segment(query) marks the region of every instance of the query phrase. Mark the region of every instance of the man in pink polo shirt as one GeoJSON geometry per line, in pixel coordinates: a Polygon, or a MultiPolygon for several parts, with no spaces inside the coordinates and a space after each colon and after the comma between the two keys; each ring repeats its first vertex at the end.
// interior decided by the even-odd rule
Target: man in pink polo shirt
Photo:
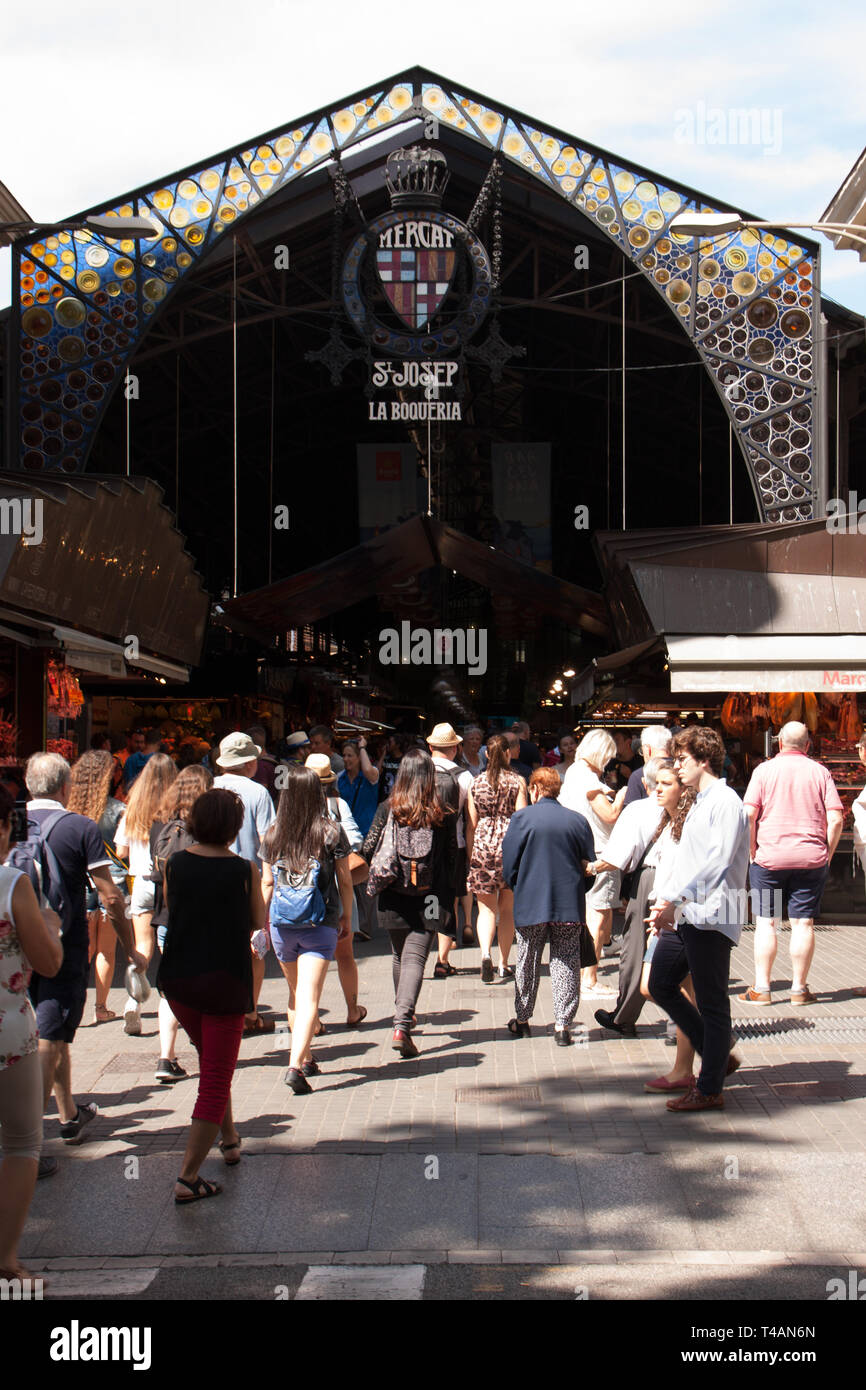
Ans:
{"type": "Polygon", "coordinates": [[[810,738],[806,725],[792,721],[780,729],[778,756],[756,767],[743,800],[751,825],[750,882],[755,919],[755,985],[738,997],[745,1003],[764,1005],[772,1003],[770,978],[777,951],[776,925],[786,915],[791,922],[792,1005],[801,1006],[816,1002],[816,996],[809,990],[807,978],[814,952],[814,919],[819,910],[830,861],[840,838],[844,809],[828,769],[807,756],[810,738]]]}

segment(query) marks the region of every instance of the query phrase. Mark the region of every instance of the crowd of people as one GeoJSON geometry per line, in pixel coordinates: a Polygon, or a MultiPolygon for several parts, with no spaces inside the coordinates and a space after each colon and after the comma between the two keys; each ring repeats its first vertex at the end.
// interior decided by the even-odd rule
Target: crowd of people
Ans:
{"type": "Polygon", "coordinates": [[[353,943],[381,930],[390,941],[394,990],[392,1048],[403,1058],[416,1057],[417,1000],[434,945],[433,981],[453,976],[452,949],[478,941],[480,982],[514,987],[513,1040],[531,1037],[545,946],[549,951],[555,1041],[567,1047],[581,997],[611,999],[594,1017],[611,1037],[633,1037],[645,1000],[651,997],[667,1015],[676,1055],[670,1071],[644,1084],[677,1113],[723,1108],[725,1078],[740,1066],[731,1033],[730,955],[754,907],[755,983],[740,998],[756,1008],[770,1004],[779,920],[791,918],[792,1006],[815,1003],[808,981],[819,902],[842,827],[842,806],[828,770],[808,756],[809,731],[795,722],[781,728],[778,755],[755,769],[743,800],[725,782],[726,749],[718,731],[701,726],[645,728],[638,747],[599,728],[577,740],[570,730],[541,750],[525,724],[490,733],[438,723],[423,741],[395,734],[376,752],[362,734],[335,750],[333,732],[322,726],[288,735],[280,757],[268,752],[264,729],[230,732],[215,747],[172,758],[155,730],[132,734],[123,759],[99,741],[71,767],[57,753],[34,753],[26,766],[26,828],[11,847],[14,798],[0,785],[0,1276],[19,1273],[17,1246],[37,1179],[57,1171],[57,1160],[42,1153],[43,1114],[54,1094],[62,1140],[79,1143],[98,1108],[74,1095],[71,1048],[85,1011],[92,963],[94,975],[93,1027],[118,1021],[108,1004],[118,941],[128,962],[122,1029],[139,1037],[147,968],[158,951],[158,1082],[172,1085],[188,1078],[175,1053],[180,1026],[199,1054],[198,1090],[174,1200],[180,1205],[215,1196],[222,1188],[199,1171],[216,1139],[226,1165],[241,1162],[241,1139],[232,1119],[231,1085],[243,1037],[273,1031],[274,1018],[257,1007],[271,950],[286,982],[291,1051],[284,1081],[296,1096],[309,1095],[319,1070],[314,1044],[326,1031],[318,1009],[328,967],[336,960],[349,1029],[364,1023],[353,943]],[[625,905],[616,999],[599,980],[598,965],[610,944],[614,912],[625,905]]]}

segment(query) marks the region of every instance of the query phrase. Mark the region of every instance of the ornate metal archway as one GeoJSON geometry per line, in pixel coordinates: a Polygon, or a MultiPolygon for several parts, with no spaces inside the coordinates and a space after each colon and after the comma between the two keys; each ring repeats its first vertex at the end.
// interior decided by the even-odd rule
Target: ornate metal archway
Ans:
{"type": "Polygon", "coordinates": [[[91,213],[148,216],[161,230],[148,242],[114,241],[79,230],[19,241],[13,247],[13,342],[17,344],[10,417],[10,468],[82,471],[108,401],[160,309],[230,229],[266,199],[373,134],[421,118],[428,138],[435,138],[439,122],[528,172],[594,222],[653,286],[698,351],[731,420],[765,521],[809,519],[814,515],[820,300],[818,247],[803,247],[774,232],[747,230],[701,247],[670,232],[670,220],[680,212],[732,210],[559,132],[541,129],[525,116],[497,105],[419,67],[190,168],[91,213]]]}

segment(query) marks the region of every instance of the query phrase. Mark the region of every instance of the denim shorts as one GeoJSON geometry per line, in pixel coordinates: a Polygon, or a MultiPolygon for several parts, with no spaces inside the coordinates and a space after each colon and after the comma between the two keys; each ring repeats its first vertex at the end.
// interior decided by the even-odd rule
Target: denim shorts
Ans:
{"type": "Polygon", "coordinates": [[[830,864],[810,869],[791,868],[785,869],[771,869],[752,862],[749,871],[750,892],[753,913],[756,918],[814,919],[819,913],[830,864]]]}
{"type": "Polygon", "coordinates": [[[647,964],[651,962],[659,940],[658,934],[650,933],[647,940],[646,949],[643,958],[643,963],[647,964]]]}
{"type": "Polygon", "coordinates": [[[133,881],[130,910],[132,915],[144,915],[153,912],[155,900],[155,884],[141,875],[136,875],[133,881]]]}
{"type": "Polygon", "coordinates": [[[323,960],[330,961],[334,959],[338,937],[338,928],[322,924],[310,923],[297,928],[282,928],[270,925],[270,934],[273,947],[278,960],[284,963],[293,963],[302,955],[308,954],[323,960]]]}

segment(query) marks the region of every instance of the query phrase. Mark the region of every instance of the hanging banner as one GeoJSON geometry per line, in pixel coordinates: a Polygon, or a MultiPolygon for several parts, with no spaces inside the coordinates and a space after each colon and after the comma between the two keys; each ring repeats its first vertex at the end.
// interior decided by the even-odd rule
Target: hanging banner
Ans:
{"type": "Polygon", "coordinates": [[[415,447],[410,444],[398,443],[394,444],[358,444],[357,449],[358,499],[360,542],[363,543],[384,531],[409,519],[424,509],[415,447]]]}
{"type": "Polygon", "coordinates": [[[552,552],[550,528],[550,443],[514,444],[492,444],[491,463],[494,514],[496,519],[495,547],[516,559],[552,573],[552,552]]]}

